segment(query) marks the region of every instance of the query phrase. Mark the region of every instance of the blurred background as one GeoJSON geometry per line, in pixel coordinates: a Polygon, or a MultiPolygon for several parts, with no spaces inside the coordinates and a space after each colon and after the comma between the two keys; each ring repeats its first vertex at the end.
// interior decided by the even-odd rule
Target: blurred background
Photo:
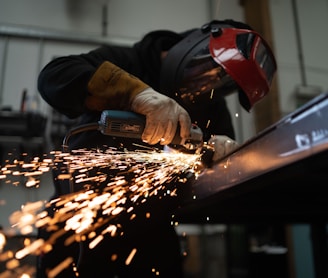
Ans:
{"type": "MultiPolygon", "coordinates": [[[[326,30],[328,23],[328,0],[137,0],[0,0],[0,155],[3,164],[9,151],[18,156],[27,151],[38,156],[60,147],[60,143],[67,130],[74,123],[52,110],[39,96],[37,90],[37,77],[42,67],[55,57],[70,54],[86,52],[103,43],[110,43],[120,45],[130,45],[137,41],[147,32],[158,29],[181,31],[199,26],[213,19],[232,19],[248,23],[268,40],[276,57],[278,69],[269,97],[259,104],[249,114],[239,107],[236,95],[227,96],[228,103],[234,122],[238,143],[244,143],[262,130],[266,128],[314,97],[328,90],[328,60],[326,56],[328,45],[326,30]],[[30,112],[28,117],[21,117],[21,111],[30,112]],[[21,136],[21,132],[28,133],[28,138],[21,136]]],[[[309,226],[301,223],[279,227],[262,227],[247,235],[243,225],[227,225],[223,223],[210,223],[205,225],[182,225],[177,226],[184,247],[188,254],[185,263],[187,277],[215,277],[230,278],[237,277],[263,277],[314,278],[309,226]],[[268,246],[274,247],[266,253],[254,251],[254,247],[268,246]]],[[[24,203],[48,199],[53,191],[51,174],[42,176],[41,186],[37,188],[13,187],[0,180],[0,225],[5,231],[10,225],[8,217],[24,203]]]]}

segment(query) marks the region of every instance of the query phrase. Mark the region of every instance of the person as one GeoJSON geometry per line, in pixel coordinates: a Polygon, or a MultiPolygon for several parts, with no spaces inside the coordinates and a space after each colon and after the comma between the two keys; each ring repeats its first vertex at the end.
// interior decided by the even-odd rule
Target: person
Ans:
{"type": "MultiPolygon", "coordinates": [[[[133,111],[146,117],[146,123],[140,142],[136,139],[124,138],[124,148],[133,149],[136,141],[161,148],[170,144],[178,129],[182,139],[189,138],[192,124],[196,124],[203,132],[203,140],[214,148],[213,162],[218,160],[238,147],[230,113],[225,100],[226,95],[236,92],[239,96],[240,104],[248,111],[268,93],[276,68],[274,55],[265,40],[247,24],[229,19],[224,20],[214,20],[198,28],[194,28],[180,33],[167,30],[159,30],[151,31],[132,47],[105,45],[86,53],[56,58],[47,64],[40,73],[38,80],[38,90],[45,101],[55,109],[70,118],[80,118],[81,124],[99,121],[102,111],[107,110],[133,111]]],[[[150,200],[144,209],[141,205],[140,210],[151,210],[153,217],[126,223],[123,237],[107,237],[95,249],[83,248],[83,257],[79,246],[73,245],[64,248],[61,243],[55,244],[53,251],[38,257],[38,277],[46,277],[47,270],[55,266],[68,254],[72,254],[78,267],[79,277],[154,277],[183,277],[183,266],[179,238],[171,221],[171,204],[162,205],[150,200]],[[138,250],[129,265],[125,265],[124,261],[133,247],[138,250]],[[115,261],[110,259],[114,253],[119,255],[115,261]]],[[[69,149],[109,146],[122,147],[122,139],[104,135],[97,130],[74,135],[69,142],[69,149]]],[[[56,193],[54,197],[67,193],[55,178],[56,193]]],[[[39,237],[47,238],[49,233],[41,229],[39,237]]],[[[69,277],[66,270],[61,273],[64,277],[69,277]]]]}

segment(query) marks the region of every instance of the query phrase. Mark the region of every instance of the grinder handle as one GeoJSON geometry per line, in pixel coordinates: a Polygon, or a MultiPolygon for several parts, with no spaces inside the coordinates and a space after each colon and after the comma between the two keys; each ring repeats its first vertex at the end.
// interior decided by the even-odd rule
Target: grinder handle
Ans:
{"type": "MultiPolygon", "coordinates": [[[[100,131],[105,135],[130,138],[141,139],[142,134],[144,130],[146,121],[146,117],[143,115],[128,111],[114,110],[104,110],[101,115],[99,123],[100,131]]],[[[199,127],[193,125],[191,131],[191,139],[199,144],[202,140],[203,135],[199,127]]],[[[171,144],[176,145],[185,145],[185,141],[180,136],[180,128],[178,127],[175,135],[171,143],[171,144]]]]}

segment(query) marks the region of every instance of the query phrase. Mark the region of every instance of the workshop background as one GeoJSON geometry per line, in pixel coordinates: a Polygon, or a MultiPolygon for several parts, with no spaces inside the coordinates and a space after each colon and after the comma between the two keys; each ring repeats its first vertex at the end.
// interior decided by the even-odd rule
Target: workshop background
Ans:
{"type": "MultiPolygon", "coordinates": [[[[328,0],[322,0],[173,0],[6,0],[0,0],[0,114],[9,112],[14,116],[5,122],[0,120],[0,156],[3,163],[7,153],[15,149],[18,155],[24,152],[30,152],[41,155],[59,147],[63,136],[73,122],[52,110],[37,94],[37,77],[42,67],[52,59],[58,56],[89,51],[104,42],[122,45],[131,45],[149,31],[157,29],[167,29],[180,31],[199,26],[213,19],[231,19],[243,21],[250,24],[269,41],[277,58],[278,72],[274,80],[271,95],[249,113],[242,110],[235,95],[227,97],[237,133],[237,142],[242,143],[320,93],[326,92],[328,87],[328,61],[327,57],[328,41],[326,30],[328,23],[328,0]],[[33,119],[22,119],[26,126],[13,127],[17,116],[26,111],[34,113],[33,119]],[[18,133],[24,130],[32,135],[28,138],[24,138],[18,133]]],[[[243,226],[219,223],[203,225],[178,225],[178,232],[188,235],[182,238],[183,245],[188,252],[186,259],[186,277],[218,277],[222,278],[247,277],[248,269],[243,263],[244,249],[243,226]],[[227,264],[228,253],[235,258],[236,265],[227,264]],[[227,246],[235,249],[235,253],[227,252],[227,246]],[[228,238],[227,231],[234,236],[228,238]],[[232,237],[235,242],[228,244],[232,237]]],[[[265,265],[267,274],[258,277],[269,277],[270,268],[280,268],[287,278],[314,278],[313,262],[308,224],[290,225],[276,232],[275,228],[267,230],[261,236],[263,246],[269,244],[273,249],[272,256],[261,258],[258,262],[265,265]],[[283,242],[274,242],[273,234],[279,234],[278,239],[283,238],[283,242]]],[[[53,190],[51,174],[43,176],[40,188],[30,188],[7,186],[5,181],[0,180],[0,226],[4,229],[10,225],[8,219],[9,215],[24,203],[48,199],[53,190]]],[[[246,247],[248,252],[255,252],[252,244],[259,241],[260,234],[245,240],[250,244],[246,247]]]]}

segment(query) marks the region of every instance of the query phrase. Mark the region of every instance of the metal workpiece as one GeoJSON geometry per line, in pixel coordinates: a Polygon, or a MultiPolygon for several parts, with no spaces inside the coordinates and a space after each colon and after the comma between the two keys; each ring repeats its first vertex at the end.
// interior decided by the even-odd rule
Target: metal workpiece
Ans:
{"type": "MultiPolygon", "coordinates": [[[[197,208],[198,204],[203,204],[208,200],[213,200],[213,209],[220,206],[221,196],[229,194],[231,200],[236,199],[238,195],[247,192],[247,196],[261,203],[261,195],[255,195],[260,192],[269,198],[269,192],[277,191],[277,200],[277,204],[288,195],[292,204],[294,200],[290,197],[291,192],[300,199],[301,204],[305,205],[300,196],[307,198],[316,190],[326,191],[325,183],[321,182],[327,176],[322,173],[324,156],[328,151],[328,94],[322,94],[279,121],[240,146],[235,150],[210,167],[203,170],[190,186],[191,193],[184,200],[187,208],[189,203],[197,208]],[[321,181],[310,189],[311,180],[321,181]],[[291,190],[290,186],[297,183],[298,187],[291,190]],[[301,184],[305,184],[301,191],[301,184]],[[286,169],[284,172],[279,169],[286,169]],[[293,168],[295,164],[299,165],[293,168]]],[[[323,214],[325,210],[321,210],[323,214]]]]}
{"type": "Polygon", "coordinates": [[[204,170],[193,184],[193,191],[197,198],[204,198],[257,176],[302,159],[311,155],[328,149],[328,94],[323,94],[284,118],[242,145],[230,154],[220,160],[210,168],[204,170]]]}

